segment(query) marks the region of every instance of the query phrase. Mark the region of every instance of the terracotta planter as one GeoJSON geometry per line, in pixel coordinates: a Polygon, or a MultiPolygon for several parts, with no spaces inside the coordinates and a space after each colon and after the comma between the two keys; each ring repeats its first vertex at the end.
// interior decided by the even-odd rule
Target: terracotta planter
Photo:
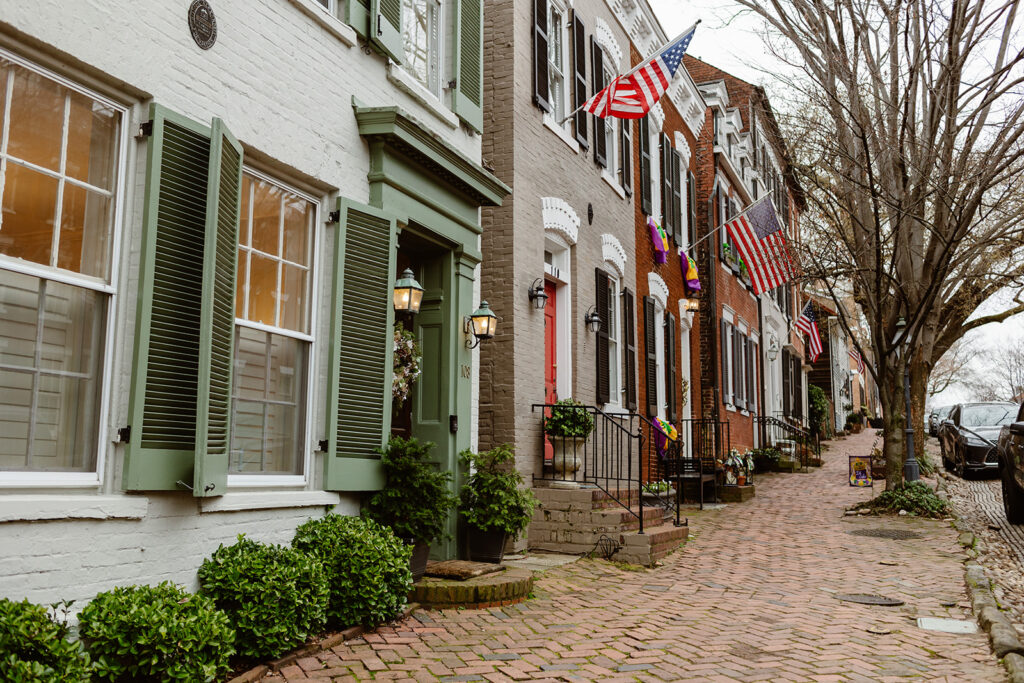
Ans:
{"type": "Polygon", "coordinates": [[[467,537],[468,553],[470,561],[493,563],[500,564],[503,558],[505,544],[508,536],[504,531],[491,529],[483,530],[470,526],[467,529],[467,537]]]}
{"type": "Polygon", "coordinates": [[[418,541],[413,544],[413,551],[410,560],[410,567],[412,574],[413,582],[417,582],[424,576],[426,569],[429,556],[430,543],[418,541]]]}
{"type": "Polygon", "coordinates": [[[737,478],[737,485],[740,486],[745,486],[746,484],[746,476],[744,475],[738,475],[737,478]]]}

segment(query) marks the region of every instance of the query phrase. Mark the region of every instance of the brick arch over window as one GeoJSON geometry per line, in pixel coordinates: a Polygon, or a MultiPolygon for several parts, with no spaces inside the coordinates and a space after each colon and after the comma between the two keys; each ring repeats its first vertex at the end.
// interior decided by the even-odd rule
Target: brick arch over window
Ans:
{"type": "Polygon", "coordinates": [[[579,217],[569,204],[560,198],[552,197],[542,197],[542,218],[545,231],[557,234],[571,246],[576,244],[578,237],[578,233],[581,222],[579,217]]]}
{"type": "Polygon", "coordinates": [[[653,272],[648,272],[648,283],[650,294],[663,310],[668,310],[668,302],[670,297],[669,288],[661,276],[653,272]]]}
{"type": "Polygon", "coordinates": [[[627,69],[623,69],[624,59],[623,51],[616,40],[610,27],[602,18],[596,18],[595,27],[593,36],[596,43],[603,49],[605,53],[614,63],[613,72],[622,73],[627,69]]]}

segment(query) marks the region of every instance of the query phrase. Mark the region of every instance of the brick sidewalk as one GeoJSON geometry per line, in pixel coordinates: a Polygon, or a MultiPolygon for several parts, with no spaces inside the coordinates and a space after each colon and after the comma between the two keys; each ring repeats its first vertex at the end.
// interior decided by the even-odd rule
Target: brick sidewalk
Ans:
{"type": "Polygon", "coordinates": [[[842,517],[843,508],[870,497],[872,491],[850,488],[846,481],[846,454],[866,453],[874,439],[873,430],[832,443],[823,468],[809,472],[760,476],[754,501],[689,515],[694,538],[656,570],[628,571],[606,562],[585,560],[547,572],[536,584],[535,599],[512,607],[480,611],[422,611],[400,624],[298,662],[267,681],[310,679],[345,681],[376,679],[431,681],[517,680],[886,681],[913,677],[925,680],[998,681],[1006,679],[982,635],[952,635],[918,629],[912,616],[968,617],[961,551],[954,532],[947,523],[909,518],[842,517]],[[841,602],[832,596],[836,593],[877,593],[906,600],[904,608],[871,607],[841,602]],[[921,537],[904,541],[849,535],[851,529],[884,527],[918,531],[921,537]],[[886,636],[868,633],[869,626],[891,630],[886,636]]]}

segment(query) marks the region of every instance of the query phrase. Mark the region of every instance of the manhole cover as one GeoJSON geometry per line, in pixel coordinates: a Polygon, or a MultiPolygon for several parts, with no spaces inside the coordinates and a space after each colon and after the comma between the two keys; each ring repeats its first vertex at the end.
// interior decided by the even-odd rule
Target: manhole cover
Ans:
{"type": "Polygon", "coordinates": [[[955,634],[972,634],[978,632],[978,627],[974,622],[963,620],[923,617],[917,619],[917,625],[923,629],[955,634]]]}
{"type": "Polygon", "coordinates": [[[880,538],[885,538],[899,540],[904,540],[920,538],[921,534],[918,532],[901,529],[858,529],[846,532],[851,535],[880,538]]]}
{"type": "Polygon", "coordinates": [[[905,604],[904,601],[879,595],[867,594],[839,594],[834,597],[842,601],[852,602],[860,604],[880,606],[899,606],[905,604]]]}

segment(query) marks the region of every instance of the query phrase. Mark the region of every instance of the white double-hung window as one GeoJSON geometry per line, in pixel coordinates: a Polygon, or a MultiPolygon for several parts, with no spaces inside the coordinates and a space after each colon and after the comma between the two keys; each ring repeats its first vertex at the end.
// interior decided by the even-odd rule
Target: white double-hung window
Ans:
{"type": "Polygon", "coordinates": [[[125,108],[0,50],[0,319],[0,483],[40,485],[97,481],[105,415],[105,380],[117,265],[111,254],[117,239],[123,168],[125,108]]]}
{"type": "Polygon", "coordinates": [[[566,108],[568,101],[568,93],[565,82],[566,64],[566,44],[567,26],[564,7],[554,0],[549,5],[548,30],[548,66],[549,96],[552,109],[550,116],[558,125],[565,126],[569,122],[563,123],[566,113],[566,108]]]}
{"type": "Polygon", "coordinates": [[[443,56],[442,15],[443,8],[440,0],[402,0],[402,17],[403,43],[405,55],[403,66],[411,75],[433,95],[440,99],[442,95],[441,68],[443,56]]]}
{"type": "Polygon", "coordinates": [[[309,388],[308,372],[312,351],[312,296],[318,203],[310,198],[248,168],[243,176],[237,271],[235,358],[232,399],[232,447],[228,470],[234,484],[266,482],[270,479],[248,479],[245,475],[279,475],[301,477],[304,473],[307,448],[309,388]]]}
{"type": "Polygon", "coordinates": [[[618,280],[613,276],[609,276],[607,297],[608,305],[608,342],[609,392],[610,402],[616,406],[621,407],[623,403],[622,395],[623,389],[623,384],[621,380],[621,369],[622,357],[619,343],[621,332],[621,305],[618,280]]]}

